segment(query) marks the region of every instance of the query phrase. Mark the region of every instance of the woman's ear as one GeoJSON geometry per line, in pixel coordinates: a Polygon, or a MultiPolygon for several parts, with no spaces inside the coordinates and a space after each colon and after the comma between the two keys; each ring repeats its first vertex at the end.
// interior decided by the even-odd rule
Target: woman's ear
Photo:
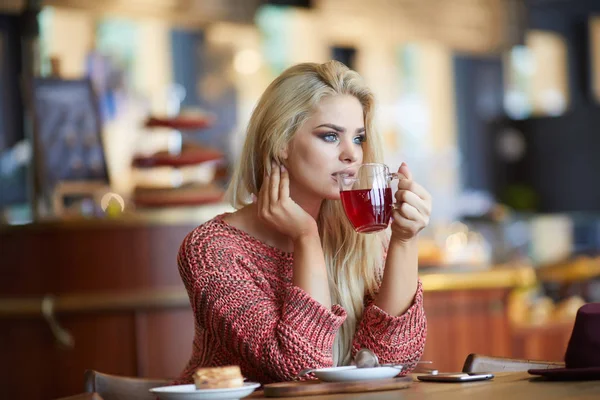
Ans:
{"type": "Polygon", "coordinates": [[[282,161],[286,161],[288,157],[289,153],[289,143],[287,144],[285,144],[281,151],[279,153],[279,157],[281,160],[282,161]]]}

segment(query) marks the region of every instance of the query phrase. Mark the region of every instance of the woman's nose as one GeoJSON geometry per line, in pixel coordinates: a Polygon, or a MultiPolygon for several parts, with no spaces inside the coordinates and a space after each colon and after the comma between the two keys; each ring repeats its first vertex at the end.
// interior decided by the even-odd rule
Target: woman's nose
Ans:
{"type": "Polygon", "coordinates": [[[359,156],[359,152],[363,150],[359,146],[352,142],[348,143],[344,142],[343,147],[340,154],[340,160],[341,160],[347,163],[353,163],[357,161],[359,156]]]}

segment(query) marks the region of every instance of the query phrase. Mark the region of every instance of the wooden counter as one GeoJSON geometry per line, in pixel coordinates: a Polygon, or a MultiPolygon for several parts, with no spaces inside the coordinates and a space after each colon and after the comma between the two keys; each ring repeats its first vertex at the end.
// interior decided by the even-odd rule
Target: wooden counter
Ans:
{"type": "MultiPolygon", "coordinates": [[[[3,361],[0,365],[0,383],[7,398],[37,399],[66,396],[81,391],[84,369],[90,368],[110,373],[134,376],[173,377],[179,374],[190,355],[194,328],[189,302],[177,270],[176,254],[183,237],[201,222],[183,223],[181,219],[173,219],[166,223],[138,219],[95,222],[48,223],[0,229],[0,351],[3,361]]],[[[424,359],[435,361],[434,367],[444,370],[458,370],[469,352],[511,356],[511,336],[506,307],[507,296],[513,288],[535,284],[535,275],[529,266],[504,267],[490,270],[458,273],[444,272],[422,273],[425,292],[425,305],[428,321],[428,337],[424,359]]]]}

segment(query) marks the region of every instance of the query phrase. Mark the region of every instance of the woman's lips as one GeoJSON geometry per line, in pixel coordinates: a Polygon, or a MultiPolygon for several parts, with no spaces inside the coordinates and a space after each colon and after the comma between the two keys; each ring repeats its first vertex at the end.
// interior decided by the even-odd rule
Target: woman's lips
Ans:
{"type": "Polygon", "coordinates": [[[346,169],[348,170],[344,170],[333,173],[332,175],[335,176],[339,175],[343,175],[347,177],[355,177],[356,175],[356,171],[352,169],[346,169]]]}

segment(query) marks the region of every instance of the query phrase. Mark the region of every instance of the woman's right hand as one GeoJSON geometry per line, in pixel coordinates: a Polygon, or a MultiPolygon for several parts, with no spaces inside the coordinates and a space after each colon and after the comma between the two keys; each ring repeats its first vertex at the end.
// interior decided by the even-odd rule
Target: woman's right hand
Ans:
{"type": "Polygon", "coordinates": [[[274,162],[272,162],[270,175],[265,171],[262,185],[259,192],[257,205],[259,219],[265,222],[275,229],[288,237],[294,242],[304,237],[309,236],[318,235],[318,231],[317,224],[314,218],[297,204],[290,196],[289,185],[289,173],[283,165],[279,166],[274,162]]]}

